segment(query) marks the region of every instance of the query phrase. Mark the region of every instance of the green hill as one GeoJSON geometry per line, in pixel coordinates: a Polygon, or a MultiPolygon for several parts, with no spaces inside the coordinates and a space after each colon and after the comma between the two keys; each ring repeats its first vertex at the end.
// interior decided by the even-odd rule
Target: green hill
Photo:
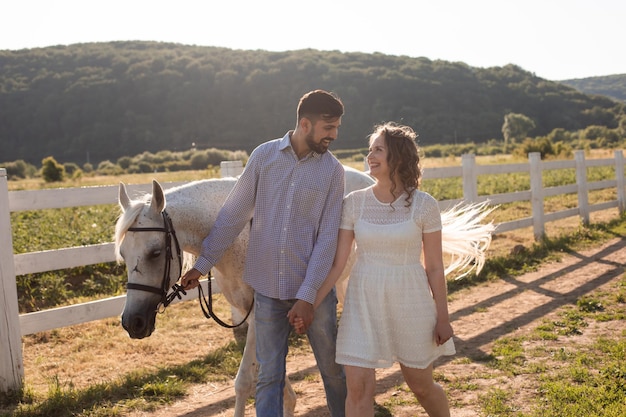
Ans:
{"type": "Polygon", "coordinates": [[[335,91],[346,104],[346,113],[335,149],[364,148],[366,136],[376,122],[392,120],[410,124],[420,133],[420,144],[478,142],[500,138],[504,115],[510,112],[525,114],[536,123],[535,135],[544,135],[556,128],[575,130],[591,125],[616,126],[624,106],[606,97],[586,95],[566,85],[542,79],[514,65],[490,68],[473,68],[463,63],[388,55],[310,50],[283,52],[252,51],[151,42],[113,42],[82,44],[0,52],[0,161],[24,160],[38,165],[45,156],[53,156],[60,162],[91,163],[160,150],[182,151],[192,147],[250,151],[259,143],[282,135],[295,125],[295,110],[299,97],[309,89],[320,88],[335,91]]]}
{"type": "Polygon", "coordinates": [[[582,92],[588,94],[595,94],[602,95],[613,98],[622,102],[626,103],[626,74],[620,74],[616,75],[591,77],[580,79],[563,80],[561,83],[573,87],[582,92]]]}

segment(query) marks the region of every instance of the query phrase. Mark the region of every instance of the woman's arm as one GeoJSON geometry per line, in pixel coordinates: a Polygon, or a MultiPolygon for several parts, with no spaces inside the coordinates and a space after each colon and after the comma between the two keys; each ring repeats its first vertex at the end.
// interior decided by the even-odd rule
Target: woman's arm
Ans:
{"type": "Polygon", "coordinates": [[[447,289],[445,277],[442,250],[442,234],[440,230],[432,233],[424,233],[422,238],[423,240],[424,264],[429,283],[436,306],[437,318],[434,337],[437,345],[443,344],[454,334],[449,320],[449,316],[447,298],[447,289]]]}
{"type": "Polygon", "coordinates": [[[345,268],[348,259],[352,251],[352,245],[354,238],[354,230],[339,229],[336,254],[330,271],[317,293],[316,299],[314,305],[315,309],[331,290],[335,285],[345,268]]]}

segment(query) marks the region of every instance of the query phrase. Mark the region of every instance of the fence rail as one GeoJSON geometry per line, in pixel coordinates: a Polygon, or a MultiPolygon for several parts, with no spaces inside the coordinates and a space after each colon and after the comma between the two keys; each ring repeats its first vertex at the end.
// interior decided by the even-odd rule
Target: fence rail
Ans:
{"type": "MultiPolygon", "coordinates": [[[[109,186],[29,191],[8,191],[6,170],[0,167],[0,299],[2,303],[0,310],[0,392],[21,388],[24,375],[20,337],[39,332],[121,315],[126,295],[19,315],[15,276],[115,261],[113,243],[109,243],[19,254],[13,254],[10,212],[117,203],[118,186],[109,186]]],[[[424,172],[423,180],[462,177],[464,198],[439,202],[441,209],[462,201],[477,202],[488,200],[493,204],[504,204],[522,201],[531,201],[531,216],[497,224],[493,234],[499,234],[518,229],[532,227],[535,238],[539,239],[545,235],[545,223],[579,215],[583,223],[588,224],[590,212],[617,207],[620,213],[625,211],[626,198],[623,151],[614,152],[614,158],[586,160],[583,151],[576,151],[574,160],[560,161],[542,161],[538,153],[530,153],[528,163],[493,165],[477,165],[474,155],[463,155],[461,167],[444,167],[430,168],[424,172]],[[500,175],[522,172],[530,174],[530,190],[490,195],[478,195],[478,177],[486,175],[500,175]],[[544,170],[576,169],[576,183],[553,187],[542,187],[542,174],[544,170]],[[544,213],[544,202],[545,198],[564,194],[577,194],[579,206],[551,213],[544,213]],[[605,166],[614,167],[615,179],[592,182],[587,181],[587,168],[605,166]],[[588,195],[590,191],[615,188],[617,199],[589,205],[588,195]]],[[[241,163],[226,161],[221,166],[223,176],[236,176],[241,170],[241,163]]],[[[127,186],[130,195],[152,191],[149,184],[127,186]]],[[[183,183],[162,183],[166,189],[183,183]]],[[[194,298],[190,293],[182,301],[194,298]]],[[[215,287],[213,292],[220,292],[219,287],[215,287]]],[[[201,284],[206,288],[206,281],[201,284]]]]}

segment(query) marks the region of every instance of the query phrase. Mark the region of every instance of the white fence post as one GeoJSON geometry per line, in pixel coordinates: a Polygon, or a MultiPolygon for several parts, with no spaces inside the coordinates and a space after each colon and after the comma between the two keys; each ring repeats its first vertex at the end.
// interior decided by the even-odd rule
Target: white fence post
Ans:
{"type": "Polygon", "coordinates": [[[578,187],[578,199],[579,215],[585,227],[589,225],[590,217],[588,198],[588,193],[587,176],[585,158],[584,150],[575,150],[576,176],[576,180],[578,187]]]}
{"type": "Polygon", "coordinates": [[[475,155],[473,154],[462,154],[463,186],[463,197],[466,202],[476,202],[478,197],[476,168],[475,155]]]}
{"type": "Polygon", "coordinates": [[[615,172],[617,188],[617,192],[618,208],[620,215],[626,211],[626,193],[625,189],[626,183],[624,175],[625,175],[624,168],[624,158],[622,150],[617,150],[614,152],[615,162],[615,172]]]}
{"type": "Polygon", "coordinates": [[[6,169],[0,167],[0,233],[3,243],[0,247],[0,344],[0,392],[17,391],[22,387],[24,377],[21,335],[19,317],[19,312],[11,229],[7,177],[6,169]]]}
{"type": "Polygon", "coordinates": [[[220,172],[222,178],[227,177],[236,177],[240,175],[243,171],[243,166],[241,161],[222,161],[220,164],[220,172]]]}
{"type": "Polygon", "coordinates": [[[543,239],[545,235],[544,216],[544,196],[542,180],[541,154],[538,152],[532,152],[528,154],[530,167],[531,206],[533,222],[533,227],[534,239],[538,241],[543,239]]]}

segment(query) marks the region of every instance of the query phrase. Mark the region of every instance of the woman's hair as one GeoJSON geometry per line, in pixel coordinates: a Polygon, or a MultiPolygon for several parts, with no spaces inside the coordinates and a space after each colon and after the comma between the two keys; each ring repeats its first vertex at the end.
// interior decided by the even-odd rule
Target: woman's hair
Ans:
{"type": "Polygon", "coordinates": [[[393,122],[388,122],[375,126],[373,132],[370,136],[370,143],[380,135],[384,135],[385,144],[388,150],[387,162],[390,170],[389,174],[392,181],[392,194],[396,195],[395,190],[398,184],[402,187],[402,191],[408,194],[406,201],[410,205],[412,192],[418,188],[420,183],[421,173],[419,150],[416,142],[417,134],[411,127],[393,122]],[[395,183],[396,178],[400,179],[400,184],[395,183]]]}

